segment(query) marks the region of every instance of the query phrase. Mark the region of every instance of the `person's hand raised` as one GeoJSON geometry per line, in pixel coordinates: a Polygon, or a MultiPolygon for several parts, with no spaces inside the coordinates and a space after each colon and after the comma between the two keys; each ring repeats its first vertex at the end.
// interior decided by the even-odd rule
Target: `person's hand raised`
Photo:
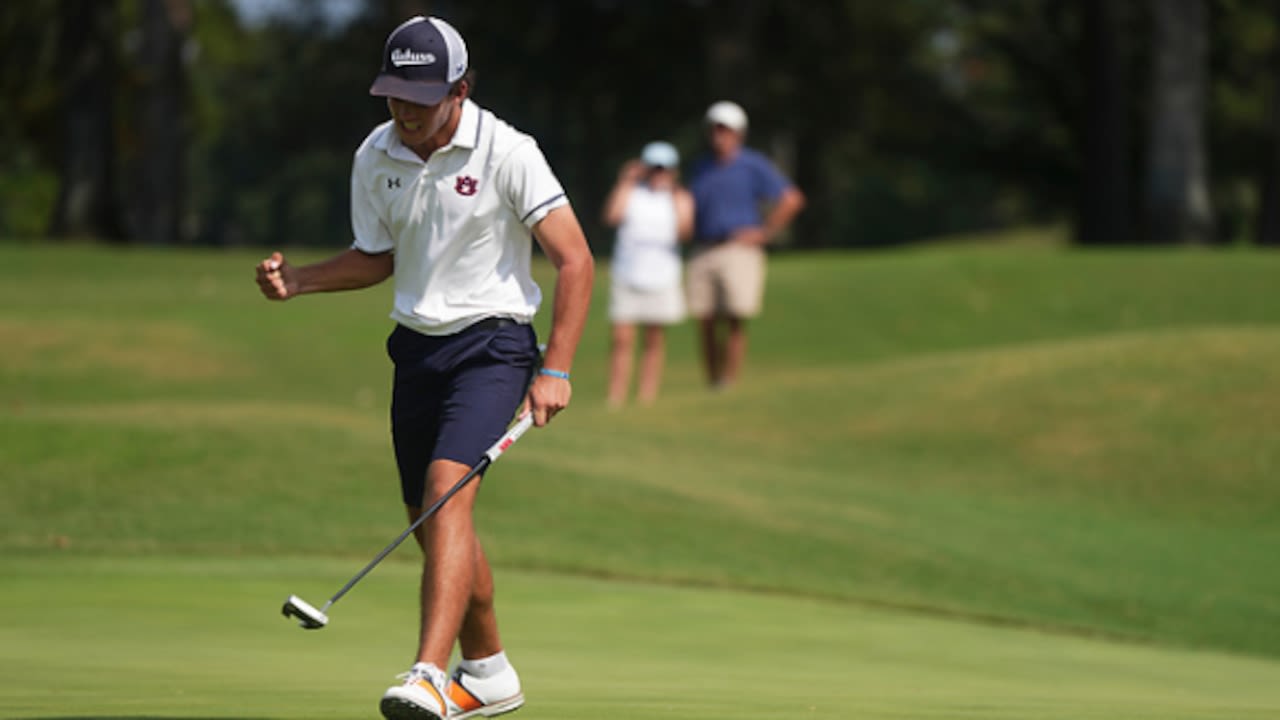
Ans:
{"type": "Polygon", "coordinates": [[[256,281],[263,295],[270,300],[285,300],[297,294],[297,282],[294,270],[287,262],[280,252],[273,252],[270,257],[260,262],[256,267],[256,281]]]}

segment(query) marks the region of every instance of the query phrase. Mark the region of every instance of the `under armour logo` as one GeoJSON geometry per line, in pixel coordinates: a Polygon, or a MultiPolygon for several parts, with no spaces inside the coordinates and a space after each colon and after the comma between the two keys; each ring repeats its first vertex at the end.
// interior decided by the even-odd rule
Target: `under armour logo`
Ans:
{"type": "Polygon", "coordinates": [[[400,178],[397,177],[393,178],[387,178],[387,189],[396,188],[400,188],[401,186],[400,178]]]}
{"type": "Polygon", "coordinates": [[[461,195],[468,196],[476,194],[478,185],[478,180],[469,176],[459,176],[456,181],[455,188],[456,192],[461,195]]]}

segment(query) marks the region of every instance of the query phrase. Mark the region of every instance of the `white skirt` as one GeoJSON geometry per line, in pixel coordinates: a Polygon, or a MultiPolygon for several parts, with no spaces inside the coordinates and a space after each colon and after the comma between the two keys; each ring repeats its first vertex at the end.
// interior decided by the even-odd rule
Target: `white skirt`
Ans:
{"type": "Polygon", "coordinates": [[[668,287],[648,289],[637,288],[620,281],[614,281],[611,285],[610,295],[609,316],[611,322],[617,324],[670,325],[682,322],[686,316],[686,311],[683,287],[678,283],[668,287]]]}

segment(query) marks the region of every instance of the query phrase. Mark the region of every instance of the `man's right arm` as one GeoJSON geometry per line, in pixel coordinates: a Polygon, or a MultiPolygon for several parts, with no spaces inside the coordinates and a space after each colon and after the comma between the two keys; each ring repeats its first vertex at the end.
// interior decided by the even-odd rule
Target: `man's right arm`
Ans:
{"type": "Polygon", "coordinates": [[[297,267],[290,265],[281,253],[276,252],[256,266],[256,279],[262,293],[268,300],[286,300],[301,294],[359,289],[380,283],[394,272],[394,256],[391,252],[371,254],[352,248],[321,262],[297,267]]]}

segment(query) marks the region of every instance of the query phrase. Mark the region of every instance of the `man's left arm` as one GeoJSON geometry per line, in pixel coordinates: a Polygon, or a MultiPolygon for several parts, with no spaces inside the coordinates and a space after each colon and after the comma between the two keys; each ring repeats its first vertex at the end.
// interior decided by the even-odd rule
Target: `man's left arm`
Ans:
{"type": "Polygon", "coordinates": [[[773,205],[765,219],[763,227],[763,243],[768,243],[779,233],[785,229],[806,204],[806,199],[803,193],[793,185],[786,187],[773,205]]]}
{"type": "MultiPolygon", "coordinates": [[[[566,204],[553,209],[532,228],[534,236],[557,272],[553,301],[551,328],[543,361],[543,369],[568,375],[571,370],[575,354],[587,320],[594,279],[594,260],[580,224],[571,206],[566,204]]],[[[539,373],[529,389],[529,409],[533,412],[535,425],[543,426],[558,412],[569,404],[571,388],[568,378],[539,373]]]]}
{"type": "Polygon", "coordinates": [[[742,228],[736,231],[730,240],[752,245],[764,246],[773,241],[775,237],[785,229],[806,204],[806,197],[793,183],[774,166],[761,156],[752,155],[748,159],[753,178],[754,193],[758,201],[767,204],[769,208],[760,226],[742,228]]]}

